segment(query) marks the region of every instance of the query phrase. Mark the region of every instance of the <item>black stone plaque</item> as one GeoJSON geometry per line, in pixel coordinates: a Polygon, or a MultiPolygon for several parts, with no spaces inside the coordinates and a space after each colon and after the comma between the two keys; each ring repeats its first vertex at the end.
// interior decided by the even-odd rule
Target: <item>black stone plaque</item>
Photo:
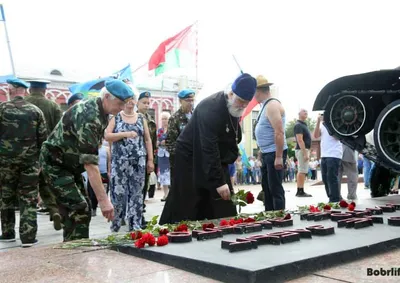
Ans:
{"type": "Polygon", "coordinates": [[[253,239],[245,238],[237,238],[236,241],[239,242],[251,242],[252,244],[253,249],[259,248],[258,247],[258,241],[253,239]]]}
{"type": "Polygon", "coordinates": [[[198,241],[204,240],[213,239],[221,237],[223,237],[222,231],[218,230],[213,230],[211,231],[202,231],[198,232],[196,237],[198,241]]]}
{"type": "Polygon", "coordinates": [[[385,205],[387,206],[379,206],[379,208],[381,208],[383,212],[389,213],[397,211],[395,210],[397,209],[393,206],[389,206],[385,205]]]}
{"type": "Polygon", "coordinates": [[[293,233],[287,232],[281,235],[280,236],[281,242],[282,244],[289,243],[297,241],[300,241],[300,234],[296,233],[293,233]]]}
{"type": "Polygon", "coordinates": [[[232,226],[221,226],[216,228],[221,231],[222,231],[222,233],[223,235],[232,234],[234,233],[234,227],[232,226]]]}
{"type": "Polygon", "coordinates": [[[167,234],[168,240],[169,242],[174,243],[182,243],[191,242],[192,240],[192,235],[188,232],[170,232],[167,234]]]}
{"type": "Polygon", "coordinates": [[[277,219],[275,220],[271,220],[271,221],[273,224],[273,226],[280,227],[284,227],[293,226],[293,219],[289,219],[285,220],[281,219],[277,219]]]}
{"type": "Polygon", "coordinates": [[[307,230],[310,230],[313,235],[317,235],[322,236],[330,235],[334,234],[334,227],[325,227],[321,225],[316,225],[312,226],[306,227],[307,230]]]}
{"type": "Polygon", "coordinates": [[[349,213],[332,213],[331,215],[331,219],[332,221],[336,221],[344,219],[352,218],[352,215],[349,213]]]}
{"type": "Polygon", "coordinates": [[[383,224],[384,223],[383,218],[384,217],[374,216],[369,216],[368,218],[372,220],[373,223],[383,224]]]}
{"type": "Polygon", "coordinates": [[[324,213],[319,213],[315,214],[314,219],[314,221],[321,221],[323,220],[330,219],[330,217],[331,217],[329,213],[323,212],[324,213]]]}
{"type": "Polygon", "coordinates": [[[400,226],[400,217],[389,217],[388,220],[388,225],[393,226],[400,226]]]}
{"type": "Polygon", "coordinates": [[[311,231],[304,229],[292,229],[294,230],[290,230],[287,232],[298,233],[300,236],[300,238],[307,238],[311,239],[312,238],[312,234],[311,231]]]}
{"type": "Polygon", "coordinates": [[[383,210],[381,208],[377,207],[375,208],[367,208],[368,211],[370,211],[371,215],[379,215],[383,214],[383,210]]]}
{"type": "Polygon", "coordinates": [[[248,225],[244,226],[244,233],[251,233],[258,232],[262,231],[262,226],[259,224],[250,224],[252,225],[248,225]]]}
{"type": "Polygon", "coordinates": [[[368,219],[364,218],[354,223],[354,228],[357,229],[368,227],[372,226],[373,224],[372,219],[368,219]]]}
{"type": "Polygon", "coordinates": [[[265,221],[261,221],[255,222],[255,224],[259,224],[261,225],[263,229],[272,229],[273,227],[272,223],[268,221],[264,220],[265,221]]]}

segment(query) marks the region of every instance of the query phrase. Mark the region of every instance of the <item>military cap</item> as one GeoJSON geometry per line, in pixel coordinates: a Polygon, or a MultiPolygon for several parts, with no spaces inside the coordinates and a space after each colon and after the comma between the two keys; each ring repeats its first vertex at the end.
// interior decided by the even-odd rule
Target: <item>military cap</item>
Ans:
{"type": "Polygon", "coordinates": [[[48,84],[51,82],[47,80],[26,80],[30,83],[30,87],[33,88],[45,88],[43,89],[47,88],[47,84],[48,84]]]}
{"type": "Polygon", "coordinates": [[[140,93],[138,100],[141,100],[143,98],[149,98],[151,97],[151,93],[147,91],[140,93]]]}
{"type": "Polygon", "coordinates": [[[28,88],[29,86],[29,84],[23,80],[16,78],[12,78],[14,79],[8,79],[5,81],[9,84],[14,86],[15,87],[19,87],[28,88]]]}
{"type": "Polygon", "coordinates": [[[116,79],[111,79],[105,82],[105,87],[109,93],[110,93],[114,96],[123,101],[126,101],[133,98],[134,94],[131,88],[127,84],[120,80],[116,79]]]}
{"type": "Polygon", "coordinates": [[[250,75],[246,73],[242,74],[233,82],[232,87],[232,91],[238,96],[244,100],[249,101],[251,101],[256,91],[257,86],[257,82],[255,78],[254,78],[250,75]]]}
{"type": "Polygon", "coordinates": [[[181,90],[178,94],[178,97],[181,99],[185,99],[189,97],[191,95],[195,95],[195,91],[191,89],[185,89],[181,90]]]}
{"type": "Polygon", "coordinates": [[[79,93],[74,93],[76,94],[71,95],[68,100],[67,104],[68,106],[72,104],[72,103],[76,101],[83,100],[84,96],[83,98],[83,94],[79,93]]]}

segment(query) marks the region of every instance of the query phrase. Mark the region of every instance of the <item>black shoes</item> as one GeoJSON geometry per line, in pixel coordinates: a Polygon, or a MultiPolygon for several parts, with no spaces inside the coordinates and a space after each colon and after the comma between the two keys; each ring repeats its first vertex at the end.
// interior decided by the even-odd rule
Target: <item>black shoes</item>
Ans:
{"type": "Polygon", "coordinates": [[[312,195],[310,194],[305,193],[303,188],[298,188],[297,190],[296,197],[312,197],[312,195]]]}

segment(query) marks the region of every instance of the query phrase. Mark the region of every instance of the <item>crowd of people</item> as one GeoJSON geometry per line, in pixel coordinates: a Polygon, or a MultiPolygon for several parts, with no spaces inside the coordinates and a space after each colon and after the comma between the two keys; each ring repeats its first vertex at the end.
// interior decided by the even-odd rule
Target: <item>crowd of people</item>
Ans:
{"type": "MultiPolygon", "coordinates": [[[[79,93],[72,95],[68,101],[69,109],[63,114],[58,105],[45,97],[47,81],[30,81],[30,85],[19,79],[8,80],[11,101],[0,104],[0,152],[1,232],[0,241],[9,242],[16,241],[15,224],[15,210],[17,205],[20,211],[19,235],[23,247],[30,247],[37,243],[37,213],[47,213],[56,230],[63,230],[64,241],[88,238],[91,218],[97,216],[97,206],[109,222],[111,232],[118,232],[126,224],[131,232],[145,228],[146,197],[152,198],[157,188],[164,192],[161,201],[165,203],[159,223],[166,224],[189,220],[217,219],[237,215],[236,207],[231,200],[234,185],[249,184],[261,184],[262,190],[258,198],[263,200],[266,211],[282,210],[286,208],[285,192],[282,183],[286,181],[296,181],[297,186],[296,197],[312,197],[305,190],[306,179],[316,180],[319,167],[329,202],[337,202],[343,199],[340,189],[342,176],[346,174],[348,182],[348,199],[356,200],[359,168],[355,152],[330,135],[322,123],[324,116],[319,116],[315,131],[311,133],[305,121],[308,116],[307,110],[301,108],[294,130],[296,145],[294,157],[288,157],[288,147],[285,134],[286,113],[282,103],[271,95],[270,88],[272,84],[263,76],[254,77],[248,74],[241,74],[227,89],[208,96],[194,108],[195,91],[186,88],[178,93],[180,108],[174,113],[162,112],[160,126],[149,113],[151,92],[135,93],[128,83],[115,79],[106,81],[97,98],[86,99],[79,93]],[[254,131],[259,151],[257,156],[244,161],[239,154],[238,146],[242,138],[240,119],[245,109],[254,97],[260,105],[261,109],[254,125],[254,131]],[[321,140],[321,156],[319,161],[311,155],[312,136],[321,140]]],[[[363,165],[363,174],[369,174],[367,166],[363,165]]]]}

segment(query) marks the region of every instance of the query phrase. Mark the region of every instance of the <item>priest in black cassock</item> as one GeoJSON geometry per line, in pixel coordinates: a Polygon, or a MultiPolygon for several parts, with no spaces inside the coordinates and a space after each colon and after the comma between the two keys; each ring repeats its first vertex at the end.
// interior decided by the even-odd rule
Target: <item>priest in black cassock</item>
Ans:
{"type": "Polygon", "coordinates": [[[184,220],[195,220],[214,219],[233,216],[237,215],[236,207],[230,199],[233,190],[227,165],[234,163],[239,154],[237,145],[241,140],[241,129],[239,123],[240,117],[256,92],[256,79],[248,74],[242,74],[233,82],[231,89],[214,94],[201,101],[195,109],[191,118],[186,126],[177,139],[175,154],[174,174],[171,188],[159,222],[163,224],[175,223],[184,220]]]}

